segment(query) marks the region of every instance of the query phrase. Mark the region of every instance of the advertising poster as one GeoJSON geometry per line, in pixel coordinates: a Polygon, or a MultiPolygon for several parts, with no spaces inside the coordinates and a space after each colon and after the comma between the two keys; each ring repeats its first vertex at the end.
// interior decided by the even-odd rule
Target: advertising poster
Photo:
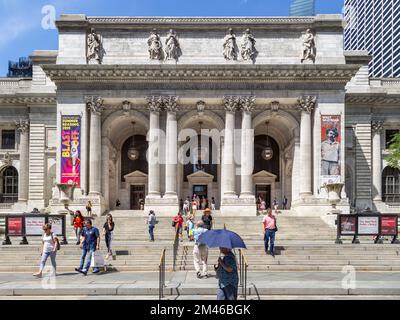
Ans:
{"type": "Polygon", "coordinates": [[[72,116],[63,115],[61,119],[61,183],[70,184],[76,183],[80,187],[80,169],[81,145],[80,147],[81,139],[81,119],[79,115],[70,115],[72,116]]]}
{"type": "Polygon", "coordinates": [[[356,217],[348,216],[350,217],[345,217],[341,216],[341,234],[346,235],[355,235],[356,231],[356,217]]]}
{"type": "Polygon", "coordinates": [[[45,223],[45,218],[43,217],[25,217],[25,231],[26,235],[36,236],[44,234],[43,233],[43,226],[45,223]]]}
{"type": "Polygon", "coordinates": [[[381,234],[384,235],[396,235],[397,233],[397,217],[393,216],[394,217],[385,216],[387,217],[383,216],[381,218],[381,234]]]}
{"type": "Polygon", "coordinates": [[[18,236],[23,234],[22,225],[22,218],[8,218],[7,220],[7,224],[8,234],[11,235],[18,236]]]}
{"type": "Polygon", "coordinates": [[[341,115],[321,115],[321,185],[324,185],[326,183],[336,183],[341,182],[341,156],[340,152],[341,146],[341,115]]]}
{"type": "Polygon", "coordinates": [[[61,236],[62,234],[62,217],[53,217],[49,216],[48,221],[48,223],[52,225],[52,232],[56,235],[61,236]]]}
{"type": "Polygon", "coordinates": [[[359,216],[358,219],[358,234],[363,235],[375,235],[379,234],[379,217],[367,217],[359,216]]]}

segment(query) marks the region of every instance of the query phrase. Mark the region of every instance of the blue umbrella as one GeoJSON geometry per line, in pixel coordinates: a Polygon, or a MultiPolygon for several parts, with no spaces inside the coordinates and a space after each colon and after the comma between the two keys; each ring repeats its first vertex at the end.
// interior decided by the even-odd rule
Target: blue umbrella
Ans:
{"type": "Polygon", "coordinates": [[[221,247],[230,249],[237,248],[246,248],[245,244],[241,237],[237,233],[224,229],[219,229],[215,230],[211,230],[204,233],[200,235],[199,239],[199,243],[204,244],[211,248],[221,247]]]}

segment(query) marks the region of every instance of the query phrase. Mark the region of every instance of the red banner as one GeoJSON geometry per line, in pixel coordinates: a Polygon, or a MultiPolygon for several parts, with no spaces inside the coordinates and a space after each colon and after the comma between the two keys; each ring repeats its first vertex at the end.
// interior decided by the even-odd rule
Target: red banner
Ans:
{"type": "Polygon", "coordinates": [[[7,225],[8,235],[16,236],[23,235],[22,224],[22,218],[7,218],[7,225]]]}

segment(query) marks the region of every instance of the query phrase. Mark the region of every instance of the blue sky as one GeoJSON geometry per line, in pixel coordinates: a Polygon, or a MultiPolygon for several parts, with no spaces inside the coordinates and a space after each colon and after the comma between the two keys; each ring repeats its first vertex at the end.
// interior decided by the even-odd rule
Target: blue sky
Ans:
{"type": "MultiPolygon", "coordinates": [[[[8,60],[17,60],[21,56],[28,56],[35,49],[58,49],[57,29],[42,28],[44,15],[42,11],[49,13],[54,7],[56,16],[65,13],[82,13],[88,15],[161,16],[288,16],[290,0],[157,0],[35,0],[0,0],[0,76],[7,74],[8,60]]],[[[317,0],[317,13],[341,13],[344,0],[317,0]]],[[[47,19],[44,19],[44,25],[48,26],[47,19]]]]}

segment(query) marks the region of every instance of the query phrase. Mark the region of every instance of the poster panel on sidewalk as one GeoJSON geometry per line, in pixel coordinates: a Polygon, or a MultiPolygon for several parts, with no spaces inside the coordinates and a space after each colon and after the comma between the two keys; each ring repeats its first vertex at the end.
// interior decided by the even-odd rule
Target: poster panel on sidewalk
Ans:
{"type": "Polygon", "coordinates": [[[8,235],[13,236],[19,236],[23,235],[22,224],[22,217],[14,218],[10,218],[12,217],[8,218],[7,219],[7,225],[8,235]]]}
{"type": "Polygon", "coordinates": [[[397,216],[382,216],[381,219],[381,234],[384,235],[397,235],[397,216]]]}
{"type": "Polygon", "coordinates": [[[81,117],[78,115],[62,115],[61,122],[61,183],[68,184],[72,184],[74,183],[78,186],[80,186],[80,173],[81,151],[81,117]]]}
{"type": "Polygon", "coordinates": [[[332,183],[337,183],[341,182],[341,155],[340,151],[341,147],[341,115],[321,115],[321,185],[332,183]]]}
{"type": "Polygon", "coordinates": [[[35,236],[39,236],[43,234],[43,226],[45,223],[45,217],[25,217],[25,233],[26,235],[35,236]]]}
{"type": "Polygon", "coordinates": [[[62,217],[55,217],[49,216],[48,221],[48,223],[52,225],[52,231],[55,235],[60,236],[63,234],[62,221],[62,217]]]}
{"type": "Polygon", "coordinates": [[[358,219],[358,234],[363,235],[378,235],[379,233],[379,217],[377,216],[372,217],[366,216],[359,216],[358,219]]]}
{"type": "Polygon", "coordinates": [[[341,216],[340,218],[341,234],[346,235],[355,235],[356,233],[356,217],[352,216],[341,216]]]}

